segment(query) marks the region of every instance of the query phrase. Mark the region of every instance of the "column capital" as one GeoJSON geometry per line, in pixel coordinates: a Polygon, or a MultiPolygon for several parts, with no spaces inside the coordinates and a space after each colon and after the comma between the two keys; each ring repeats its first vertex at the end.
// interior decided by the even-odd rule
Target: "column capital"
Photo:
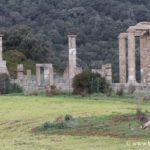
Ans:
{"type": "Polygon", "coordinates": [[[68,35],[68,38],[76,38],[78,36],[76,35],[68,35]]]}

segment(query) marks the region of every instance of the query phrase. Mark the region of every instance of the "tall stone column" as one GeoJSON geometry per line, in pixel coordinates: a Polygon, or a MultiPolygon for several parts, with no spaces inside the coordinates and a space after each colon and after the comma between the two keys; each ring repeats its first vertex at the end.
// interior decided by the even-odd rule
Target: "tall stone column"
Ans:
{"type": "Polygon", "coordinates": [[[2,41],[3,35],[0,35],[0,61],[4,60],[3,59],[2,56],[3,48],[2,41]]]}
{"type": "Polygon", "coordinates": [[[136,72],[135,57],[135,37],[134,32],[129,31],[128,36],[128,79],[129,77],[128,82],[131,83],[136,83],[136,72]]]}
{"type": "Polygon", "coordinates": [[[53,86],[54,84],[54,76],[53,65],[51,64],[49,68],[49,78],[50,86],[53,86]]]}
{"type": "Polygon", "coordinates": [[[69,78],[72,80],[74,77],[76,73],[76,35],[68,35],[69,45],[69,78]]]}
{"type": "Polygon", "coordinates": [[[3,41],[2,42],[3,35],[0,35],[0,74],[8,74],[9,76],[9,73],[6,65],[6,61],[4,61],[2,56],[3,54],[3,43],[2,45],[3,41]]]}
{"type": "Polygon", "coordinates": [[[126,83],[126,74],[127,76],[126,67],[126,50],[127,52],[126,43],[127,33],[121,33],[119,36],[119,69],[120,83],[126,83]]]}
{"type": "Polygon", "coordinates": [[[37,85],[40,86],[41,84],[41,67],[37,65],[36,66],[36,73],[37,85]]]}

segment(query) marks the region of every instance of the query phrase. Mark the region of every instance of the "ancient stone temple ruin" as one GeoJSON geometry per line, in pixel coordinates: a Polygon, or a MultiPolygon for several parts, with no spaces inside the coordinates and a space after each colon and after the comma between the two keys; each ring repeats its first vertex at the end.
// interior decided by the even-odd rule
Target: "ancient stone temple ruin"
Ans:
{"type": "MultiPolygon", "coordinates": [[[[32,74],[31,70],[25,70],[23,64],[18,64],[17,67],[17,79],[11,79],[12,84],[13,83],[15,83],[18,85],[23,88],[24,93],[29,95],[32,93],[33,93],[45,90],[46,88],[50,89],[54,87],[56,87],[57,90],[62,91],[72,91],[72,85],[73,79],[75,76],[83,71],[83,69],[77,66],[77,56],[76,35],[68,35],[68,60],[66,68],[63,74],[63,75],[58,74],[54,71],[53,64],[36,64],[36,70],[35,74],[32,74]]],[[[103,67],[100,69],[92,69],[92,71],[98,73],[102,76],[106,78],[111,84],[112,80],[112,68],[111,64],[106,64],[101,66],[103,67]]],[[[6,65],[6,60],[5,62],[2,58],[2,50],[3,52],[2,43],[2,35],[0,35],[0,71],[1,75],[3,73],[9,74],[6,65]]]]}
{"type": "MultiPolygon", "coordinates": [[[[36,75],[32,75],[31,70],[27,70],[25,75],[24,72],[24,68],[22,64],[18,64],[17,69],[17,79],[15,82],[21,86],[24,90],[27,93],[47,87],[55,86],[58,90],[63,91],[72,91],[72,83],[74,76],[82,72],[82,68],[79,68],[77,65],[77,57],[76,38],[78,36],[74,35],[68,35],[68,61],[67,66],[62,76],[54,72],[53,65],[51,64],[36,64],[36,75]]],[[[112,80],[112,68],[111,64],[105,64],[107,65],[102,65],[102,68],[100,69],[92,69],[92,71],[98,73],[102,76],[106,78],[111,84],[112,80]]]]}
{"type": "Polygon", "coordinates": [[[136,69],[136,44],[139,39],[140,55],[140,84],[145,84],[150,85],[150,62],[149,64],[150,58],[150,22],[141,22],[134,26],[130,26],[126,32],[119,35],[119,59],[120,77],[120,83],[128,83],[137,84],[136,69]]]}
{"type": "Polygon", "coordinates": [[[2,43],[4,43],[2,41],[3,35],[0,35],[0,74],[8,74],[8,70],[6,65],[6,61],[3,60],[2,55],[3,51],[3,47],[2,43]]]}
{"type": "Polygon", "coordinates": [[[99,73],[102,77],[106,78],[106,80],[110,83],[112,83],[112,65],[110,64],[106,64],[101,66],[103,67],[100,69],[92,69],[92,72],[97,73],[99,73]]]}
{"type": "Polygon", "coordinates": [[[49,85],[51,86],[54,85],[54,80],[53,65],[51,64],[36,64],[36,77],[37,85],[40,86],[41,86],[42,82],[46,85],[44,86],[49,85]],[[41,77],[41,68],[43,68],[43,81],[41,77]]]}

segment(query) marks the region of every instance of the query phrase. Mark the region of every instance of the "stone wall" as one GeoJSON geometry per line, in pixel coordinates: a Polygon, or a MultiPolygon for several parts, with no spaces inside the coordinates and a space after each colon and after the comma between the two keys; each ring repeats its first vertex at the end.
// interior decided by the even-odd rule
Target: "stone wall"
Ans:
{"type": "Polygon", "coordinates": [[[106,80],[110,83],[112,83],[112,68],[111,64],[105,64],[104,66],[103,64],[101,69],[92,69],[92,72],[100,74],[102,77],[106,78],[106,80]]]}

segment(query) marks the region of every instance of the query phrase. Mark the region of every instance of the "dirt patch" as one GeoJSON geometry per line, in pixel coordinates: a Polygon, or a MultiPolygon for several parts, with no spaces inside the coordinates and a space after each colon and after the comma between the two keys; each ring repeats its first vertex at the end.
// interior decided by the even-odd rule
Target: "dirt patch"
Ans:
{"type": "Polygon", "coordinates": [[[135,115],[115,115],[117,116],[113,116],[112,119],[113,122],[125,122],[130,121],[137,118],[136,117],[135,115]]]}

